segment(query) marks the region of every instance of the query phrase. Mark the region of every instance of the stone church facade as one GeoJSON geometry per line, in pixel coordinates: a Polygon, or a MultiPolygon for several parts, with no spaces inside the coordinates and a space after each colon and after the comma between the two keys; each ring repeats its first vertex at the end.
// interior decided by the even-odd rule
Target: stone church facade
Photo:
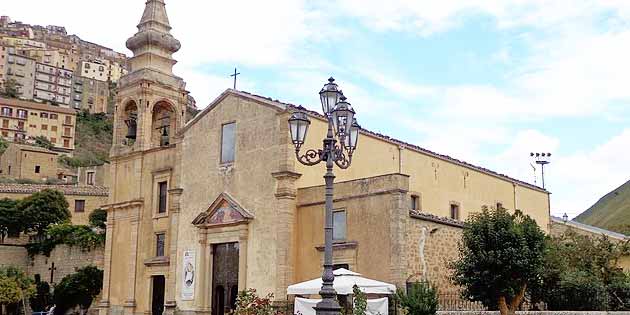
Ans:
{"type": "MultiPolygon", "coordinates": [[[[253,287],[261,294],[274,293],[276,300],[286,300],[287,285],[319,276],[323,257],[323,167],[306,167],[296,162],[286,120],[299,107],[229,88],[193,118],[189,114],[184,80],[172,73],[173,56],[181,44],[172,36],[163,0],[148,0],[136,34],[126,42],[135,55],[130,59],[131,71],[120,80],[114,123],[114,144],[111,151],[110,177],[112,184],[108,206],[107,236],[104,261],[105,276],[100,307],[101,314],[204,314],[223,315],[230,311],[238,291],[253,287]]],[[[335,264],[401,287],[408,281],[427,279],[437,284],[442,292],[456,292],[448,280],[447,263],[453,259],[463,220],[484,205],[520,209],[531,216],[547,231],[549,221],[549,193],[541,188],[363,129],[352,167],[345,171],[336,171],[335,198],[335,264]]],[[[318,146],[326,126],[325,120],[315,112],[307,112],[313,122],[305,147],[318,146]]]]}

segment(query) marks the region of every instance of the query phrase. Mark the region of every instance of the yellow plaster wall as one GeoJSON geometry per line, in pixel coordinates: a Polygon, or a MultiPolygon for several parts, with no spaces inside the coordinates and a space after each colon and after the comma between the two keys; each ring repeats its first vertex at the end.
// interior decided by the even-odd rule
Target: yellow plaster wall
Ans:
{"type": "MultiPolygon", "coordinates": [[[[509,210],[520,209],[535,219],[544,230],[548,230],[549,214],[548,193],[516,184],[512,180],[489,174],[442,159],[408,148],[402,148],[398,145],[364,133],[359,138],[358,148],[353,158],[351,167],[346,170],[335,169],[336,182],[387,174],[398,173],[410,175],[410,192],[421,197],[421,210],[443,217],[450,216],[450,202],[460,203],[460,219],[465,220],[471,212],[478,212],[483,205],[494,206],[499,202],[509,210]]],[[[323,184],[324,165],[311,167],[296,163],[296,171],[304,175],[297,182],[298,187],[307,187],[323,184]]],[[[312,123],[301,153],[310,148],[321,148],[321,140],[326,134],[327,123],[311,116],[312,123]]]]}

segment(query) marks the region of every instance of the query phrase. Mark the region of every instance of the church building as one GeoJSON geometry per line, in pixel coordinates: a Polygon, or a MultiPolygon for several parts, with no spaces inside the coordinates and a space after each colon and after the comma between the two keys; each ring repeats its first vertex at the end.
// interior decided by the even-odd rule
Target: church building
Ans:
{"type": "MultiPolygon", "coordinates": [[[[191,114],[184,80],[173,73],[174,55],[180,48],[180,42],[172,36],[163,0],[147,0],[137,33],[127,40],[127,46],[133,53],[130,72],[120,79],[116,102],[110,172],[111,190],[108,204],[104,207],[108,212],[102,297],[99,306],[101,315],[163,314],[183,314],[224,315],[231,311],[238,291],[254,287],[261,296],[272,292],[278,301],[287,300],[286,286],[320,276],[323,258],[324,166],[308,167],[297,163],[287,121],[300,107],[229,88],[196,115],[191,114]]],[[[519,209],[534,218],[544,230],[549,230],[549,192],[541,188],[429,150],[363,129],[351,167],[346,170],[336,169],[334,212],[334,264],[360,273],[367,277],[392,283],[404,288],[406,282],[427,279],[436,285],[441,293],[456,293],[457,289],[449,281],[448,262],[454,260],[463,220],[483,206],[501,206],[511,211],[519,209]]],[[[316,112],[306,111],[312,123],[304,148],[318,148],[327,127],[326,119],[316,112]]]]}

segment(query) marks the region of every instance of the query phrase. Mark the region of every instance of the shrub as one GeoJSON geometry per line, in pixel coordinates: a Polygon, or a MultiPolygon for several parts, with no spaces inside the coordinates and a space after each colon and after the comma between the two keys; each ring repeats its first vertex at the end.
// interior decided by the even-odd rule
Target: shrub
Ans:
{"type": "Polygon", "coordinates": [[[30,297],[34,293],[35,289],[32,280],[26,276],[26,274],[20,269],[13,267],[0,267],[0,307],[17,303],[30,297]]]}
{"type": "Polygon", "coordinates": [[[103,271],[93,266],[89,266],[79,269],[75,273],[64,277],[59,284],[54,287],[54,300],[56,305],[55,314],[59,315],[64,314],[75,306],[79,306],[83,312],[88,309],[96,296],[100,293],[103,281],[103,271]]]}
{"type": "Polygon", "coordinates": [[[416,282],[409,285],[407,294],[400,289],[399,288],[396,297],[400,302],[402,307],[405,308],[409,315],[432,315],[436,314],[439,304],[437,296],[437,291],[427,282],[416,282]]]}
{"type": "Polygon", "coordinates": [[[49,284],[44,281],[36,281],[36,291],[34,295],[28,300],[32,310],[36,312],[40,312],[45,311],[45,308],[51,304],[53,300],[52,297],[49,284]]]}
{"type": "Polygon", "coordinates": [[[367,305],[367,295],[363,292],[361,291],[357,285],[354,285],[353,288],[354,304],[353,311],[353,315],[366,315],[367,305]]]}
{"type": "Polygon", "coordinates": [[[89,216],[89,221],[91,226],[96,227],[103,229],[106,229],[107,213],[105,210],[99,208],[92,211],[89,216]]]}
{"type": "Polygon", "coordinates": [[[40,147],[50,150],[53,148],[54,148],[54,146],[50,140],[44,136],[37,136],[33,138],[34,141],[34,145],[40,147]]]}
{"type": "Polygon", "coordinates": [[[247,289],[247,290],[239,292],[236,301],[236,307],[234,311],[233,310],[233,315],[280,315],[280,311],[274,310],[271,301],[273,299],[273,295],[271,293],[264,297],[259,297],[257,294],[255,289],[247,289]]]}

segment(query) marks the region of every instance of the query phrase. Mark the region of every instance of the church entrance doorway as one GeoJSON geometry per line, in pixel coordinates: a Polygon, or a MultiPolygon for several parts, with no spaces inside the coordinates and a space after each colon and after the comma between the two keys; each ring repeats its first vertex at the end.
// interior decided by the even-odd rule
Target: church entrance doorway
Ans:
{"type": "Polygon", "coordinates": [[[152,276],[152,315],[162,315],[164,310],[165,283],[165,279],[164,275],[152,276]]]}
{"type": "Polygon", "coordinates": [[[230,313],[235,307],[236,299],[238,292],[238,279],[239,257],[239,244],[236,242],[230,243],[214,244],[212,250],[213,255],[212,274],[212,315],[225,315],[230,313]]]}

